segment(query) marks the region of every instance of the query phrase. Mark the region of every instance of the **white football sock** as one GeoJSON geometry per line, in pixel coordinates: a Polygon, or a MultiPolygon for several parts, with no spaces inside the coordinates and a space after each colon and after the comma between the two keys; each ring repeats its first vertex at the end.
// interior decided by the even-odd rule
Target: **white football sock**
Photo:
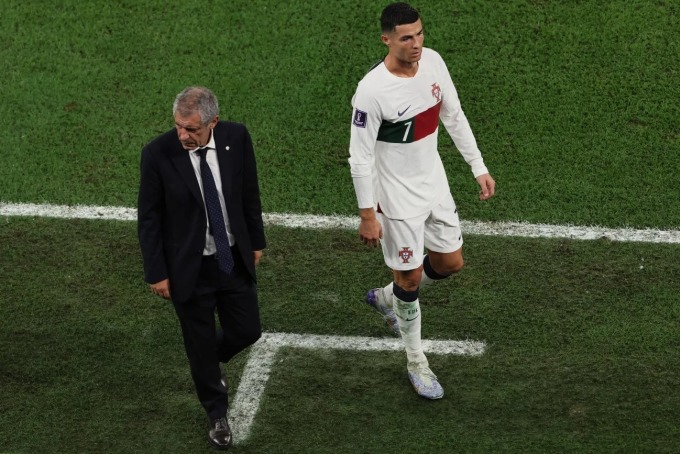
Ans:
{"type": "Polygon", "coordinates": [[[429,277],[425,272],[424,269],[421,275],[421,279],[419,285],[420,289],[421,288],[428,285],[433,282],[435,281],[429,277]]]}
{"type": "Polygon", "coordinates": [[[412,302],[405,302],[393,296],[393,305],[394,311],[398,318],[399,327],[407,356],[408,362],[428,363],[424,354],[421,341],[421,315],[418,298],[412,302]]]}

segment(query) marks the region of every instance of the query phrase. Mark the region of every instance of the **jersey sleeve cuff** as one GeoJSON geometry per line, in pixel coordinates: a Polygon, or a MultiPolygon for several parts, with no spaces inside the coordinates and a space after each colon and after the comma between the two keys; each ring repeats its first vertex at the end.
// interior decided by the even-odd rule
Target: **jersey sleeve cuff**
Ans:
{"type": "Polygon", "coordinates": [[[362,177],[353,177],[353,181],[354,187],[359,209],[367,208],[371,208],[374,206],[373,193],[372,180],[371,176],[364,176],[362,177]]]}
{"type": "Polygon", "coordinates": [[[483,175],[489,173],[488,169],[487,169],[482,158],[478,158],[470,162],[471,169],[474,176],[476,178],[481,175],[483,175]]]}

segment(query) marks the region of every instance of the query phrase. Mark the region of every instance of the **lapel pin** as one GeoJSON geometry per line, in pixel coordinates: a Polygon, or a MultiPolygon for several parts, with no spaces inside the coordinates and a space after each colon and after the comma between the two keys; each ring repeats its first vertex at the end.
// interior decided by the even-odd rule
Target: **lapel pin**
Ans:
{"type": "Polygon", "coordinates": [[[226,146],[225,149],[228,150],[231,148],[228,146],[226,146]]]}

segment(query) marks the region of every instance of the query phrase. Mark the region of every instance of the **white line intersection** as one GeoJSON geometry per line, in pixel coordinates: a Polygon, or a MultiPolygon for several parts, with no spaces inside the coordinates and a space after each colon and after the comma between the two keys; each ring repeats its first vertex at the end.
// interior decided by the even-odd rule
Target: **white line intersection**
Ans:
{"type": "MultiPolygon", "coordinates": [[[[236,444],[245,442],[248,437],[271,373],[277,352],[281,347],[289,347],[305,349],[329,349],[363,351],[403,351],[403,344],[400,338],[382,338],[281,333],[263,333],[262,337],[250,350],[248,359],[243,371],[237,392],[230,406],[229,421],[236,444]]],[[[424,340],[422,342],[425,353],[443,355],[448,354],[470,356],[478,356],[484,353],[486,346],[485,342],[470,341],[424,340]]]]}

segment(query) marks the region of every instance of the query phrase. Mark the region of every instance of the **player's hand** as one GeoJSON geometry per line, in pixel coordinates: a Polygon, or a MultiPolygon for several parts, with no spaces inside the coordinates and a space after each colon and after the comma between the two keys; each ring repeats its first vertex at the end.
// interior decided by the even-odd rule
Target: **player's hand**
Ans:
{"type": "Polygon", "coordinates": [[[170,294],[169,279],[166,279],[159,282],[148,285],[153,293],[165,299],[169,299],[171,298],[170,294]]]}
{"type": "Polygon", "coordinates": [[[254,260],[254,264],[257,266],[259,263],[263,255],[263,251],[261,250],[257,251],[253,251],[254,260]]]}
{"type": "Polygon", "coordinates": [[[483,201],[491,198],[495,193],[495,187],[496,183],[489,173],[478,176],[476,179],[481,188],[479,194],[479,199],[483,201]]]}
{"type": "Polygon", "coordinates": [[[361,209],[361,219],[359,227],[359,237],[364,244],[374,247],[378,246],[379,242],[382,237],[382,229],[381,225],[377,219],[374,210],[372,209],[361,209]]]}

